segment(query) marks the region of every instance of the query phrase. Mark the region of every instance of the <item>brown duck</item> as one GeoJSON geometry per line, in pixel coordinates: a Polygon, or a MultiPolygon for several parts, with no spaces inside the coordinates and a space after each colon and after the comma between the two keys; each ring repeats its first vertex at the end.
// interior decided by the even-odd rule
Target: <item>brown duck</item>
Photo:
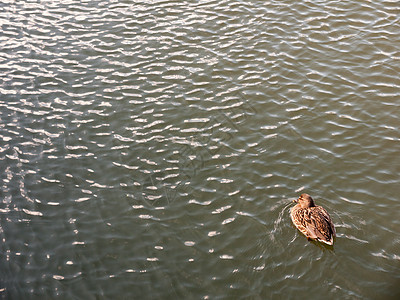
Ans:
{"type": "Polygon", "coordinates": [[[334,238],[336,235],[335,229],[331,219],[327,211],[323,207],[315,205],[313,200],[310,195],[306,194],[302,194],[295,202],[299,203],[292,208],[290,214],[293,223],[301,233],[303,233],[307,238],[319,241],[325,243],[329,245],[333,245],[334,238]]]}

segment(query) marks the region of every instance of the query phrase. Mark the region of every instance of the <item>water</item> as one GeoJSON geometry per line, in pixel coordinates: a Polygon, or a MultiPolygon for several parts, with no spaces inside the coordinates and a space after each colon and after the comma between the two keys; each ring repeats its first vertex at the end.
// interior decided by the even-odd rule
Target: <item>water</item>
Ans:
{"type": "Polygon", "coordinates": [[[0,5],[1,34],[0,39],[0,159],[1,177],[0,236],[1,240],[0,273],[0,291],[3,299],[244,299],[302,299],[306,297],[333,299],[398,299],[400,291],[400,204],[398,200],[400,165],[400,78],[400,4],[394,1],[73,1],[3,1],[0,5]],[[289,216],[291,201],[305,191],[329,211],[336,226],[337,238],[333,248],[307,241],[291,224],[289,216]]]}

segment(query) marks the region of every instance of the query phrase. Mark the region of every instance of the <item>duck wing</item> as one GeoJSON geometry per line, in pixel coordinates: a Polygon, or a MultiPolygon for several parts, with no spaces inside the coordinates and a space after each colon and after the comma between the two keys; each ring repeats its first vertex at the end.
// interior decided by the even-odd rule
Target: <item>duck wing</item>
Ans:
{"type": "Polygon", "coordinates": [[[316,206],[311,209],[309,221],[306,226],[308,231],[310,232],[310,236],[315,236],[315,238],[329,244],[333,244],[333,236],[335,236],[335,230],[332,222],[329,215],[324,208],[320,206],[316,206]]]}
{"type": "Polygon", "coordinates": [[[324,219],[329,226],[333,236],[336,236],[336,232],[332,221],[329,214],[328,213],[324,208],[320,206],[316,206],[314,210],[316,210],[320,216],[324,219]]]}

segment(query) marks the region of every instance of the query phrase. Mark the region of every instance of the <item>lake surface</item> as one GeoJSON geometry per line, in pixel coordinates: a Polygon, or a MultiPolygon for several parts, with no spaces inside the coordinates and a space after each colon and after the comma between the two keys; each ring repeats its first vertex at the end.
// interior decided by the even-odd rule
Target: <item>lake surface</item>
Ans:
{"type": "Polygon", "coordinates": [[[0,295],[4,299],[303,299],[400,299],[400,283],[400,3],[396,1],[238,1],[57,1],[3,1],[0,5],[0,200],[0,295]],[[295,198],[305,192],[311,194],[317,203],[328,210],[336,226],[337,238],[332,248],[308,240],[291,224],[289,212],[295,198]]]}

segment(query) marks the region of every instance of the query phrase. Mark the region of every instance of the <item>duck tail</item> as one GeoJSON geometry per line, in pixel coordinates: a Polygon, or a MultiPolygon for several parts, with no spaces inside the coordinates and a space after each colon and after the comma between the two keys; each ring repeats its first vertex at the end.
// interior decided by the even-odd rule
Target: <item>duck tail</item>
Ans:
{"type": "Polygon", "coordinates": [[[318,239],[318,241],[322,242],[328,245],[333,246],[334,240],[332,235],[329,240],[322,239],[318,239]]]}

